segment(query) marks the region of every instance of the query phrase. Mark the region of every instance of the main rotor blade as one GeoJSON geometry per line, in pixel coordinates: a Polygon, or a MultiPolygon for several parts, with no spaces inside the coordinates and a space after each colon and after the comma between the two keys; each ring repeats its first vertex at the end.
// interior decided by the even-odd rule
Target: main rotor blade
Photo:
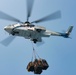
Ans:
{"type": "Polygon", "coordinates": [[[5,13],[1,11],[0,12],[0,18],[3,19],[11,21],[23,23],[21,21],[5,13]]]}
{"type": "Polygon", "coordinates": [[[15,36],[8,36],[8,37],[0,42],[2,45],[7,46],[15,39],[15,36]]]}
{"type": "Polygon", "coordinates": [[[57,19],[61,18],[61,11],[56,11],[55,13],[51,14],[40,19],[32,22],[33,23],[38,23],[51,20],[57,19]]]}
{"type": "Polygon", "coordinates": [[[28,21],[30,16],[31,16],[32,7],[33,7],[34,0],[27,0],[27,21],[28,21]]]}

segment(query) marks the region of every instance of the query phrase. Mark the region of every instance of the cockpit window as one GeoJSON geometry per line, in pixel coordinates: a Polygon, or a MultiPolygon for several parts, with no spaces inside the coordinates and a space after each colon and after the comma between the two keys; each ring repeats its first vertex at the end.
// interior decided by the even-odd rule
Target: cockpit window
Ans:
{"type": "Polygon", "coordinates": [[[36,25],[29,25],[29,27],[34,27],[36,25]]]}
{"type": "Polygon", "coordinates": [[[34,27],[34,25],[21,25],[21,27],[34,27]]]}

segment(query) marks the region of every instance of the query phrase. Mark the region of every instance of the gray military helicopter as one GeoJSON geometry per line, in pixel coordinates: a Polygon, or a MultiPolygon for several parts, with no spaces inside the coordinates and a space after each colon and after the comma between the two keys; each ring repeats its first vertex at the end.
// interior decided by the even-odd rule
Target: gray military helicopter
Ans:
{"type": "Polygon", "coordinates": [[[8,45],[12,42],[15,37],[15,36],[19,36],[23,37],[27,39],[29,39],[35,43],[40,42],[42,42],[42,37],[58,36],[61,36],[65,38],[69,38],[69,34],[70,34],[73,28],[73,26],[70,26],[68,30],[64,33],[56,32],[48,30],[44,27],[35,25],[33,24],[38,23],[51,20],[57,19],[61,18],[61,12],[59,11],[54,12],[56,13],[51,14],[40,19],[36,20],[32,22],[29,22],[29,18],[31,15],[32,8],[33,6],[34,0],[27,0],[27,18],[26,22],[23,22],[5,13],[1,11],[0,12],[0,18],[3,19],[12,21],[17,22],[16,24],[12,24],[4,27],[4,30],[8,32],[8,33],[12,35],[13,36],[10,36],[7,38],[1,41],[2,44],[7,46],[8,45]]]}

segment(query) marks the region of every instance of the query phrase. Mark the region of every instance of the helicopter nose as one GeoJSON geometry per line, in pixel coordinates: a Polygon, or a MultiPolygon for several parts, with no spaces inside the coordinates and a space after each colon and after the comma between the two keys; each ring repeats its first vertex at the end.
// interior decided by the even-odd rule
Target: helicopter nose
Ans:
{"type": "Polygon", "coordinates": [[[6,31],[9,33],[11,32],[11,28],[9,26],[5,26],[4,29],[6,31]]]}
{"type": "Polygon", "coordinates": [[[9,31],[7,30],[11,29],[7,26],[5,26],[4,29],[5,31],[9,31]]]}
{"type": "Polygon", "coordinates": [[[6,25],[4,28],[4,30],[7,30],[8,29],[6,25]]]}

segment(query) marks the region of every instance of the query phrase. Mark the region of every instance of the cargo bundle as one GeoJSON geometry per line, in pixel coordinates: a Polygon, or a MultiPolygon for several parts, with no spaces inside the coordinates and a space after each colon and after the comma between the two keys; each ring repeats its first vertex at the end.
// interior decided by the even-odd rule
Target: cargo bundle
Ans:
{"type": "Polygon", "coordinates": [[[35,59],[33,60],[32,58],[32,61],[28,63],[27,67],[27,71],[30,72],[34,72],[34,74],[41,74],[43,70],[47,70],[49,66],[46,60],[41,58],[38,56],[38,58],[36,57],[36,53],[34,48],[33,50],[34,54],[33,52],[35,59]]]}

